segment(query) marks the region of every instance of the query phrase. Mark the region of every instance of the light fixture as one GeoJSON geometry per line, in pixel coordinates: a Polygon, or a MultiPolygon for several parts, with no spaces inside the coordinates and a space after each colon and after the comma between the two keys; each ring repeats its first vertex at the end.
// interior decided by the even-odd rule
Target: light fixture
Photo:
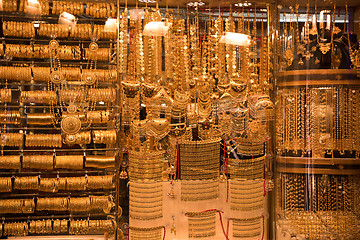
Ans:
{"type": "Polygon", "coordinates": [[[162,36],[166,35],[166,34],[169,29],[170,25],[166,25],[165,22],[157,22],[153,21],[146,24],[143,31],[143,35],[148,36],[162,36]]]}
{"type": "Polygon", "coordinates": [[[77,18],[73,15],[69,13],[65,12],[64,12],[60,14],[58,23],[60,24],[58,25],[63,25],[69,27],[73,27],[75,26],[77,22],[77,18]]]}
{"type": "Polygon", "coordinates": [[[221,37],[219,42],[222,43],[234,45],[241,46],[249,46],[250,44],[250,36],[245,34],[230,32],[226,32],[225,35],[224,35],[221,37]]]}
{"type": "Polygon", "coordinates": [[[192,1],[194,2],[189,2],[186,4],[190,7],[198,7],[203,6],[206,4],[204,2],[200,1],[192,1]]]}
{"type": "Polygon", "coordinates": [[[104,31],[107,32],[116,32],[117,28],[117,19],[112,18],[108,18],[106,21],[104,28],[104,31]]]}
{"type": "Polygon", "coordinates": [[[248,7],[252,5],[252,3],[246,1],[244,2],[235,3],[234,6],[239,7],[248,7]]]}
{"type": "Polygon", "coordinates": [[[40,4],[38,0],[28,0],[25,2],[24,11],[27,14],[36,15],[40,15],[41,13],[41,8],[40,4]]]}
{"type": "Polygon", "coordinates": [[[149,3],[147,4],[152,3],[156,3],[156,0],[137,0],[140,2],[145,3],[149,3]]]}

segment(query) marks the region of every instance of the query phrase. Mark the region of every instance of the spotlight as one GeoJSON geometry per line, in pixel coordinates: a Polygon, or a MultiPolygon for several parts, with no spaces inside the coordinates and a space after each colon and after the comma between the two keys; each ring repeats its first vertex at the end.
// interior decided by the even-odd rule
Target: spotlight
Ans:
{"type": "Polygon", "coordinates": [[[192,1],[194,2],[189,2],[186,4],[190,7],[196,7],[203,6],[206,4],[204,2],[200,1],[192,1]]]}

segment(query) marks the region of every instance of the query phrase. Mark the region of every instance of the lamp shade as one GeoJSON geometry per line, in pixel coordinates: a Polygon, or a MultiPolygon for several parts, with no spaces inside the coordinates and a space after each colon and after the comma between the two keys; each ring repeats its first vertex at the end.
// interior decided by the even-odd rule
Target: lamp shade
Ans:
{"type": "Polygon", "coordinates": [[[229,44],[233,45],[242,46],[249,46],[250,44],[250,36],[245,34],[230,32],[226,32],[224,36],[221,37],[220,42],[221,43],[229,44]]]}
{"type": "Polygon", "coordinates": [[[150,22],[146,24],[143,31],[143,35],[150,36],[162,36],[166,35],[167,31],[169,30],[169,26],[167,26],[166,27],[165,22],[150,22]]]}
{"type": "Polygon", "coordinates": [[[76,25],[77,19],[75,16],[69,13],[65,12],[64,12],[60,14],[58,23],[61,25],[67,26],[70,27],[74,27],[76,25]]]}
{"type": "Polygon", "coordinates": [[[28,14],[35,15],[40,15],[41,13],[41,6],[38,0],[27,0],[25,3],[24,12],[28,14]]]}
{"type": "Polygon", "coordinates": [[[117,28],[117,19],[112,18],[108,18],[105,24],[104,29],[105,32],[116,32],[117,28]]]}

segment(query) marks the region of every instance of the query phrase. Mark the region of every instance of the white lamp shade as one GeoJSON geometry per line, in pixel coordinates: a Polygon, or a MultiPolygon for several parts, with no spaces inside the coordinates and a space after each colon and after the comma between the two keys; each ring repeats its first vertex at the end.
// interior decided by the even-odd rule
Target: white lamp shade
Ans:
{"type": "Polygon", "coordinates": [[[169,26],[167,26],[166,27],[165,22],[150,22],[146,24],[143,31],[143,35],[150,36],[162,36],[166,35],[167,31],[169,30],[169,26]]]}
{"type": "Polygon", "coordinates": [[[231,44],[231,45],[244,46],[249,46],[250,44],[250,36],[245,34],[230,32],[226,32],[225,35],[220,38],[220,43],[231,44]]]}
{"type": "Polygon", "coordinates": [[[25,13],[33,15],[40,15],[41,13],[41,6],[38,0],[27,0],[25,4],[24,11],[25,13]]]}
{"type": "Polygon", "coordinates": [[[60,14],[59,19],[59,24],[62,25],[70,27],[74,27],[76,25],[77,19],[75,16],[69,13],[65,12],[64,12],[60,14]]]}
{"type": "Polygon", "coordinates": [[[117,19],[112,18],[108,18],[105,24],[104,29],[105,32],[116,32],[117,28],[117,19]]]}

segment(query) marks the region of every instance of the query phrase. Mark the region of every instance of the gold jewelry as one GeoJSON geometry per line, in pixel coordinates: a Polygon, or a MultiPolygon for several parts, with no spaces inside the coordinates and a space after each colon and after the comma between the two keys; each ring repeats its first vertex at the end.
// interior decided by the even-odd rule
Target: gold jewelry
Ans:
{"type": "Polygon", "coordinates": [[[90,189],[111,189],[115,187],[114,178],[114,176],[112,175],[104,175],[102,176],[87,176],[87,188],[90,189]]]}
{"type": "Polygon", "coordinates": [[[64,211],[68,211],[69,207],[68,208],[69,200],[67,197],[52,197],[50,198],[46,197],[44,198],[37,198],[36,210],[39,211],[58,211],[62,212],[64,211]]]}
{"type": "Polygon", "coordinates": [[[53,155],[24,155],[23,158],[23,163],[22,167],[26,169],[33,169],[52,170],[53,168],[53,155]]]}
{"type": "Polygon", "coordinates": [[[0,192],[11,192],[12,190],[12,184],[11,177],[1,177],[0,180],[0,192]]]}
{"type": "Polygon", "coordinates": [[[6,146],[19,147],[23,146],[24,138],[24,137],[23,133],[1,133],[0,136],[0,146],[6,146]]]}
{"type": "Polygon", "coordinates": [[[38,190],[39,182],[39,177],[37,176],[31,176],[21,177],[17,176],[14,181],[14,189],[21,190],[38,190]]]}
{"type": "Polygon", "coordinates": [[[7,169],[20,170],[21,166],[20,157],[19,155],[6,155],[4,156],[0,156],[0,168],[3,169],[7,169]]]}
{"type": "Polygon", "coordinates": [[[91,204],[90,197],[76,197],[78,198],[72,197],[69,202],[69,208],[70,212],[88,212],[91,208],[91,204]]]}
{"type": "Polygon", "coordinates": [[[99,155],[95,156],[86,156],[85,161],[85,167],[88,168],[101,168],[99,169],[106,168],[114,168],[115,166],[115,157],[113,156],[114,157],[102,156],[99,155]]]}
{"type": "Polygon", "coordinates": [[[55,156],[55,168],[69,169],[74,170],[79,170],[83,169],[84,160],[83,159],[83,155],[70,155],[58,156],[59,155],[55,156]]]}

